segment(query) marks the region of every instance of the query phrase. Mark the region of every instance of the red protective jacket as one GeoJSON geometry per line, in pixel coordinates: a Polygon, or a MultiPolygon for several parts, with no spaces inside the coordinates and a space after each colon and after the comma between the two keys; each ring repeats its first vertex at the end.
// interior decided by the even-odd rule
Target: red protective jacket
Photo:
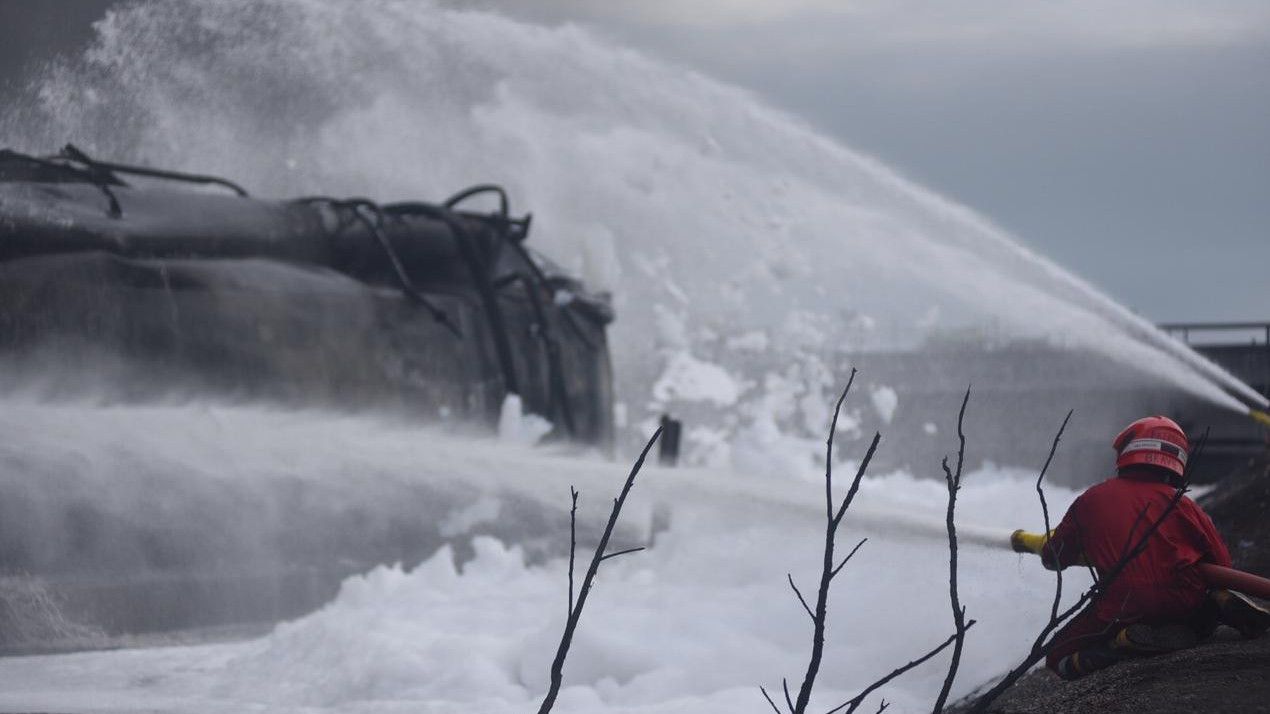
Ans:
{"type": "MultiPolygon", "coordinates": [[[[1192,500],[1184,496],[1147,542],[1145,550],[1131,561],[1096,604],[1096,616],[1104,622],[1186,618],[1202,604],[1208,586],[1191,566],[1199,561],[1231,566],[1229,551],[1207,514],[1192,500]]],[[[1104,576],[1128,549],[1140,541],[1145,531],[1161,516],[1177,490],[1161,480],[1153,469],[1125,469],[1118,475],[1088,489],[1072,504],[1043,551],[1043,559],[1048,567],[1068,567],[1084,561],[1104,576]]]]}

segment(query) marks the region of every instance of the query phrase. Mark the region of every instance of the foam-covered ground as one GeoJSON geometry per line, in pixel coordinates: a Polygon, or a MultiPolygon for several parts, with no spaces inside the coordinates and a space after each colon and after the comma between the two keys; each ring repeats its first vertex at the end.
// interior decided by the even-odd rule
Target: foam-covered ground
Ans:
{"type": "MultiPolygon", "coordinates": [[[[334,602],[253,642],[0,659],[0,711],[335,711],[520,712],[541,698],[566,609],[566,562],[557,556],[528,566],[520,546],[478,535],[474,558],[458,565],[447,546],[410,572],[387,566],[347,580],[334,602]]],[[[811,458],[801,468],[771,469],[766,462],[741,462],[715,470],[647,468],[632,495],[627,516],[635,537],[651,539],[650,549],[605,563],[566,667],[566,685],[557,712],[717,712],[762,709],[757,687],[800,678],[809,647],[809,622],[784,580],[788,570],[810,590],[817,570],[823,525],[822,477],[811,458]]],[[[628,465],[458,437],[372,417],[274,411],[244,406],[95,407],[8,402],[5,427],[19,436],[28,465],[64,452],[64,440],[78,433],[103,466],[78,472],[105,492],[116,472],[148,452],[171,467],[154,479],[204,481],[221,466],[216,488],[233,489],[288,465],[312,484],[346,481],[351,470],[362,474],[366,489],[387,479],[441,489],[449,482],[471,482],[482,496],[448,518],[442,530],[455,539],[480,530],[510,497],[539,504],[558,531],[535,535],[567,541],[568,485],[580,487],[584,523],[598,524],[628,465]]],[[[942,539],[943,484],[902,473],[869,477],[840,537],[844,547],[867,534],[870,540],[835,584],[828,643],[817,704],[826,708],[945,638],[952,631],[946,593],[947,554],[942,539]]],[[[1040,525],[1030,473],[987,468],[967,475],[959,504],[963,600],[979,623],[971,632],[957,692],[994,675],[1020,656],[1046,605],[1051,579],[1036,563],[982,545],[1014,528],[1040,525]]],[[[911,673],[883,692],[896,711],[921,710],[943,679],[944,658],[911,673]]],[[[844,439],[838,482],[847,481],[861,442],[844,439]]],[[[1063,509],[1073,494],[1053,489],[1053,509],[1063,509]]]]}

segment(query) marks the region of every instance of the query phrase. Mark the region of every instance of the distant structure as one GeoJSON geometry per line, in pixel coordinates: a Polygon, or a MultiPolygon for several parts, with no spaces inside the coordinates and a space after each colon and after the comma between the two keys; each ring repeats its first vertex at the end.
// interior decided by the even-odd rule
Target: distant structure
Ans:
{"type": "Polygon", "coordinates": [[[1165,323],[1158,325],[1161,329],[1185,342],[1191,347],[1227,370],[1263,395],[1270,398],[1270,321],[1264,322],[1211,322],[1165,323]]]}
{"type": "MultiPolygon", "coordinates": [[[[1264,322],[1193,322],[1160,324],[1159,328],[1185,342],[1193,349],[1219,365],[1263,395],[1270,398],[1270,321],[1264,322]]],[[[1241,462],[1265,452],[1268,447],[1265,430],[1252,423],[1229,425],[1209,441],[1212,455],[1226,460],[1241,462]]]]}

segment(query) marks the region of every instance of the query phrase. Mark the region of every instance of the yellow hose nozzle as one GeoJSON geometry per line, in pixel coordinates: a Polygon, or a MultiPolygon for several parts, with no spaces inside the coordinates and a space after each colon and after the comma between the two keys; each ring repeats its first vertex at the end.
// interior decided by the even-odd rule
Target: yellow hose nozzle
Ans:
{"type": "Polygon", "coordinates": [[[1010,539],[1011,547],[1015,552],[1024,553],[1031,553],[1036,555],[1040,555],[1043,548],[1053,531],[1048,534],[1032,533],[1020,529],[1013,532],[1010,539]]]}
{"type": "Polygon", "coordinates": [[[1270,428],[1270,413],[1255,409],[1250,409],[1249,415],[1256,421],[1265,427],[1270,428]]]}

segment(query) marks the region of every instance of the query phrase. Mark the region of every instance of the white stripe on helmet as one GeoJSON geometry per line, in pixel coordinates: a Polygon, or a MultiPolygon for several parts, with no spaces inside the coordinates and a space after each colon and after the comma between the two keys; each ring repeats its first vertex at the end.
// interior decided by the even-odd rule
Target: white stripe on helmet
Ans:
{"type": "Polygon", "coordinates": [[[1173,443],[1159,439],[1144,438],[1131,440],[1120,452],[1121,455],[1135,451],[1156,451],[1177,458],[1184,466],[1187,462],[1187,454],[1186,450],[1173,443]]]}

